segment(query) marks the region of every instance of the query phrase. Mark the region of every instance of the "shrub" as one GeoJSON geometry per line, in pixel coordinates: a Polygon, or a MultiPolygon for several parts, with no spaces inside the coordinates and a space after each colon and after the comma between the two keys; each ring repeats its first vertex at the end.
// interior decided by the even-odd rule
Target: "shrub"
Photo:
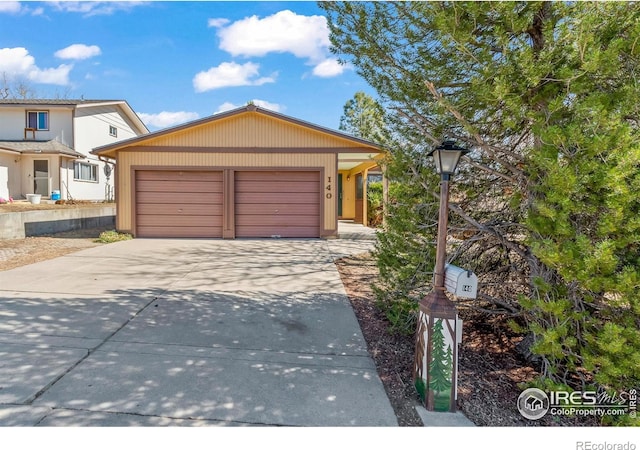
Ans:
{"type": "Polygon", "coordinates": [[[94,242],[107,243],[111,243],[121,241],[129,240],[133,238],[131,234],[125,233],[121,233],[115,230],[109,230],[101,233],[99,237],[94,242]]]}
{"type": "Polygon", "coordinates": [[[367,217],[369,226],[375,227],[379,227],[382,225],[383,217],[383,186],[382,182],[372,182],[367,185],[367,217]]]}

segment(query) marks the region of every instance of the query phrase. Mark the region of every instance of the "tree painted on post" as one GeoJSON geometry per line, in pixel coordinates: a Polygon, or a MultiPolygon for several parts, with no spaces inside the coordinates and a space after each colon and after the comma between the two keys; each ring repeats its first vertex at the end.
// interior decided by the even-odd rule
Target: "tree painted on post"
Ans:
{"type": "Polygon", "coordinates": [[[431,337],[431,343],[432,347],[431,360],[429,364],[429,391],[428,395],[432,397],[435,411],[445,411],[449,409],[450,398],[452,382],[452,360],[451,345],[446,342],[443,332],[443,319],[435,319],[434,326],[431,337]]]}

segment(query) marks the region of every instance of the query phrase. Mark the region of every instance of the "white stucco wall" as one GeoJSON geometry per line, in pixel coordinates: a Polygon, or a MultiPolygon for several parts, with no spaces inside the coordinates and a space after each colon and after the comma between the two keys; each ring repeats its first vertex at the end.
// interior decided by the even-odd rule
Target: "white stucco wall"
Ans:
{"type": "MultiPolygon", "coordinates": [[[[92,164],[98,164],[98,182],[74,180],[73,162],[69,161],[69,169],[62,169],[62,181],[68,182],[69,192],[73,198],[89,200],[104,200],[106,180],[104,173],[104,163],[98,160],[97,156],[90,154],[93,148],[109,144],[120,140],[132,138],[137,136],[133,126],[117,105],[103,104],[105,105],[83,106],[78,108],[74,119],[75,139],[75,150],[87,156],[78,160],[92,164]],[[117,127],[117,137],[109,135],[109,126],[117,127]]],[[[114,186],[113,173],[108,184],[114,186]]],[[[63,197],[67,194],[63,192],[63,197]]]]}
{"type": "MultiPolygon", "coordinates": [[[[56,140],[70,147],[73,147],[73,135],[72,110],[68,107],[62,108],[58,107],[36,106],[28,107],[12,105],[10,108],[6,106],[0,107],[0,140],[24,140],[25,136],[25,129],[27,124],[26,111],[48,111],[49,115],[49,130],[35,131],[35,139],[45,141],[56,140]]],[[[28,139],[32,139],[31,133],[28,133],[28,139]]]]}
{"type": "Polygon", "coordinates": [[[20,166],[20,154],[4,153],[0,152],[0,197],[7,199],[9,197],[20,198],[20,178],[19,174],[20,166]]]}

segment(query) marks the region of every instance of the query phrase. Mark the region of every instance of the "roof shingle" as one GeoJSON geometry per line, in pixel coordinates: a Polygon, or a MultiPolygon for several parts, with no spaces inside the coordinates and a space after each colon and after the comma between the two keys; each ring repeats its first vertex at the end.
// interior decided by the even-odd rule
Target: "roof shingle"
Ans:
{"type": "Polygon", "coordinates": [[[84,155],[65,145],[55,140],[48,141],[0,141],[0,150],[4,149],[9,150],[23,154],[39,153],[48,154],[60,154],[76,158],[84,158],[84,155]]]}

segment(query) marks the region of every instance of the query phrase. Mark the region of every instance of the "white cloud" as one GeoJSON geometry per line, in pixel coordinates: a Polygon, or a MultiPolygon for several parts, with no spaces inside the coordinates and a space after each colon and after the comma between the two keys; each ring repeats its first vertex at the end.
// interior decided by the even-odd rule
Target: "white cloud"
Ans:
{"type": "Polygon", "coordinates": [[[63,64],[56,68],[41,69],[35,68],[29,75],[29,79],[37,83],[60,85],[69,85],[69,73],[74,66],[63,64]]]}
{"type": "Polygon", "coordinates": [[[329,30],[324,16],[309,16],[299,15],[289,10],[285,10],[261,19],[255,15],[235,22],[230,25],[219,30],[218,35],[221,39],[220,48],[235,56],[264,56],[270,52],[283,53],[290,53],[300,58],[307,58],[312,61],[319,61],[324,59],[330,43],[329,38],[329,30]]]}
{"type": "Polygon", "coordinates": [[[22,8],[20,2],[16,1],[0,1],[0,13],[7,13],[16,14],[20,12],[22,8]]]}
{"type": "Polygon", "coordinates": [[[346,68],[346,66],[340,64],[337,59],[327,59],[314,67],[313,74],[319,77],[331,77],[339,75],[343,73],[346,68]]]}
{"type": "Polygon", "coordinates": [[[138,113],[138,115],[143,122],[148,126],[160,128],[164,128],[195,120],[199,118],[199,114],[195,112],[181,111],[173,112],[164,111],[155,114],[143,113],[138,113]]]}
{"type": "MultiPolygon", "coordinates": [[[[282,112],[287,108],[282,105],[258,99],[254,99],[250,101],[252,101],[256,106],[276,112],[282,112]]],[[[215,112],[215,114],[239,108],[246,105],[237,105],[230,102],[226,102],[221,104],[215,112]]]]}
{"type": "Polygon", "coordinates": [[[225,18],[211,18],[209,19],[208,20],[208,27],[213,28],[218,28],[222,27],[230,22],[230,20],[225,18]]]}
{"type": "Polygon", "coordinates": [[[276,112],[281,112],[285,110],[286,109],[285,107],[281,105],[276,103],[272,103],[264,100],[254,99],[253,102],[256,106],[276,112]]]}
{"type": "Polygon", "coordinates": [[[193,79],[193,84],[196,92],[203,92],[220,88],[236,86],[246,86],[251,85],[256,86],[268,83],[274,82],[277,74],[273,74],[269,77],[259,77],[259,65],[251,62],[243,64],[238,64],[234,62],[225,62],[216,67],[213,67],[206,71],[199,72],[193,79]]]}
{"type": "Polygon", "coordinates": [[[300,15],[288,10],[284,10],[262,19],[254,15],[227,25],[226,19],[209,19],[209,26],[218,28],[217,34],[220,39],[220,48],[234,56],[249,57],[262,57],[270,53],[289,53],[299,58],[306,59],[306,64],[314,66],[312,73],[316,76],[323,77],[330,77],[342,74],[345,68],[338,65],[336,61],[330,57],[330,49],[329,29],[325,17],[317,15],[309,16],[300,15]]]}
{"type": "Polygon", "coordinates": [[[58,51],[53,55],[62,59],[68,59],[81,60],[90,58],[101,54],[101,50],[99,46],[93,45],[89,46],[84,44],[74,44],[58,51]]]}
{"type": "Polygon", "coordinates": [[[4,48],[0,49],[0,73],[4,72],[10,77],[25,77],[29,80],[37,83],[61,85],[69,85],[69,74],[74,65],[62,64],[56,68],[51,68],[41,69],[35,63],[35,59],[24,47],[17,47],[15,48],[4,48]]]}
{"type": "Polygon", "coordinates": [[[142,1],[57,1],[50,3],[52,6],[61,11],[79,13],[86,17],[101,15],[111,15],[119,11],[129,11],[138,6],[145,5],[150,2],[142,1]]]}
{"type": "Polygon", "coordinates": [[[226,102],[222,104],[218,107],[218,109],[213,113],[215,114],[235,109],[240,107],[242,105],[236,105],[230,102],[226,102]]]}

